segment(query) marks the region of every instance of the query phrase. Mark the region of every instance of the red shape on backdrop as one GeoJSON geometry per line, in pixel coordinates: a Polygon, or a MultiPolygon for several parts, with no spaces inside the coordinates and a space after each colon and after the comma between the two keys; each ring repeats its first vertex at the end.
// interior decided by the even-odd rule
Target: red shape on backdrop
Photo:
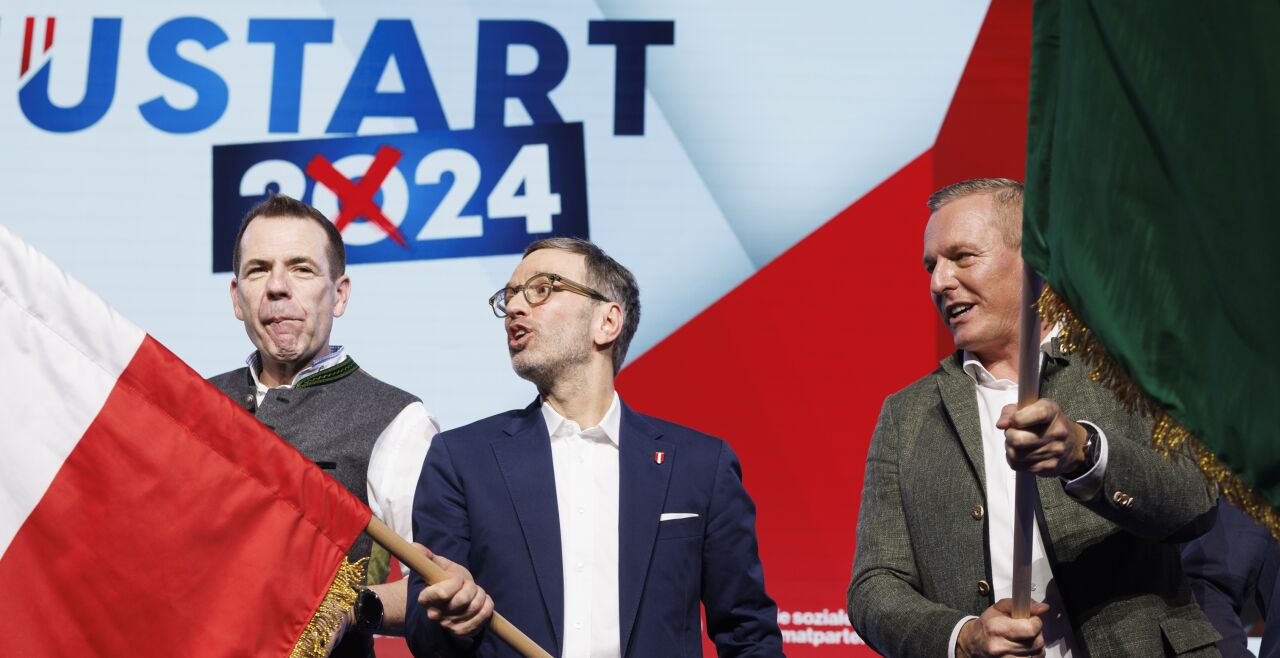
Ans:
{"type": "Polygon", "coordinates": [[[384,145],[378,149],[370,166],[357,183],[343,176],[323,155],[317,155],[307,164],[306,173],[318,182],[325,185],[338,197],[341,210],[333,222],[340,232],[352,221],[361,215],[378,227],[399,245],[407,248],[407,242],[396,225],[389,220],[374,201],[374,197],[391,170],[402,157],[402,152],[392,147],[384,145]]]}
{"type": "MultiPolygon", "coordinates": [[[[968,178],[997,176],[1023,179],[1031,18],[1030,3],[998,0],[992,3],[934,148],[913,161],[623,370],[617,386],[635,408],[728,439],[743,463],[744,479],[757,504],[759,538],[769,589],[784,611],[842,610],[854,549],[856,519],[868,443],[884,397],[934,369],[937,359],[953,352],[952,342],[929,301],[927,276],[920,263],[927,195],[944,185],[968,178]]],[[[792,656],[875,655],[867,648],[788,644],[785,651],[792,656]]],[[[705,655],[715,655],[707,642],[705,655]]]]}
{"type": "MultiPolygon", "coordinates": [[[[771,594],[786,606],[806,605],[805,610],[841,610],[854,547],[854,529],[867,442],[884,397],[934,365],[931,350],[906,350],[910,345],[931,345],[933,310],[926,293],[927,277],[920,263],[920,233],[928,213],[921,200],[932,184],[929,155],[917,159],[627,367],[617,383],[622,396],[637,409],[728,439],[743,464],[745,482],[757,505],[761,553],[771,594]]],[[[788,645],[788,655],[802,655],[808,648],[788,645]]]]}
{"type": "Polygon", "coordinates": [[[25,76],[30,66],[31,54],[34,31],[35,17],[26,16],[24,38],[22,52],[22,61],[20,67],[20,77],[25,76]]]}
{"type": "MultiPolygon", "coordinates": [[[[934,190],[952,183],[971,178],[1000,177],[1023,181],[1025,168],[1031,39],[1032,3],[1015,0],[995,0],[989,9],[933,149],[934,190]]],[[[955,350],[949,331],[939,319],[936,323],[936,353],[940,359],[955,350]]]]}

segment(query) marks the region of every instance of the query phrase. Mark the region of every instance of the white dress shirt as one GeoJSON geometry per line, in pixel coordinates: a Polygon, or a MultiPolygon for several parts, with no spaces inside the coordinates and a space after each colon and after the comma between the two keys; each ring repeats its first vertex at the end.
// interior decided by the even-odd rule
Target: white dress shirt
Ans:
{"type": "MultiPolygon", "coordinates": [[[[374,516],[386,524],[407,541],[412,541],[412,508],[418,480],[432,437],[439,432],[438,422],[419,400],[406,406],[387,426],[375,441],[368,466],[366,481],[366,494],[369,506],[374,516]]],[[[342,346],[332,346],[329,353],[319,358],[297,374],[291,383],[280,387],[290,388],[303,378],[340,364],[348,358],[342,346]]],[[[255,350],[246,361],[255,384],[256,402],[261,405],[269,389],[259,378],[261,366],[259,353],[255,350]]],[[[409,568],[402,564],[401,569],[403,577],[408,577],[409,568]]]]}
{"type": "Polygon", "coordinates": [[[541,407],[550,437],[561,535],[564,606],[562,658],[617,658],[620,654],[619,591],[619,458],[620,400],[615,392],[610,408],[597,426],[584,430],[574,421],[563,418],[545,401],[541,407]]]}
{"type": "MultiPolygon", "coordinates": [[[[1016,473],[1005,459],[1005,432],[995,427],[1004,406],[1017,403],[1018,384],[1008,379],[997,379],[971,354],[966,351],[963,355],[963,369],[975,382],[983,444],[989,547],[993,599],[997,601],[1012,596],[1014,506],[1016,473]]],[[[1081,651],[1056,583],[1045,551],[1038,519],[1033,529],[1031,599],[1049,604],[1051,611],[1042,617],[1046,658],[1080,658],[1086,654],[1081,651]]],[[[1079,499],[1089,499],[1099,491],[1107,459],[1107,444],[1101,430],[1090,424],[1099,433],[1099,460],[1088,472],[1064,484],[1067,493],[1079,499]]],[[[948,657],[955,658],[955,646],[960,630],[967,621],[977,617],[967,616],[959,621],[953,629],[948,647],[948,657]]],[[[1052,340],[1061,332],[1056,327],[1041,343],[1041,352],[1047,354],[1052,340]]]]}

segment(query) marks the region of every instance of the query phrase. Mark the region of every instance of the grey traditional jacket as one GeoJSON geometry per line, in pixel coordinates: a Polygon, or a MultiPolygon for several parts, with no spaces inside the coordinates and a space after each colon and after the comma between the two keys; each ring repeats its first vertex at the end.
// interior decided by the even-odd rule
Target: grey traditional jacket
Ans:
{"type": "MultiPolygon", "coordinates": [[[[406,406],[418,399],[410,394],[370,376],[348,357],[342,363],[306,377],[289,388],[273,388],[264,397],[262,405],[256,404],[256,386],[248,367],[241,368],[210,378],[209,382],[235,400],[306,457],[313,460],[367,505],[367,473],[374,444],[381,433],[406,406]]],[[[373,636],[352,631],[345,634],[330,658],[374,658],[373,636]]],[[[370,556],[373,545],[368,535],[361,534],[352,545],[347,557],[352,560],[370,556]]]]}
{"type": "MultiPolygon", "coordinates": [[[[377,438],[404,408],[419,398],[368,375],[348,356],[342,363],[305,378],[290,388],[274,388],[268,392],[261,405],[256,404],[256,386],[248,368],[241,368],[209,378],[210,383],[238,402],[287,442],[308,458],[313,460],[367,505],[367,475],[370,458],[377,438]]],[[[370,555],[372,543],[367,535],[361,534],[351,548],[349,558],[355,560],[370,555]]]]}
{"type": "MultiPolygon", "coordinates": [[[[867,643],[885,656],[946,658],[952,629],[965,615],[978,615],[993,603],[987,528],[983,449],[975,385],[962,369],[959,353],[943,360],[939,369],[886,399],[870,445],[857,530],[856,555],[847,599],[850,621],[867,643]]],[[[1111,656],[1218,655],[1212,644],[1219,636],[1195,604],[1182,573],[1176,543],[1204,533],[1212,522],[1216,500],[1189,459],[1165,460],[1150,447],[1150,421],[1125,411],[1108,390],[1086,379],[1084,365],[1063,356],[1055,345],[1043,369],[1041,396],[1056,400],[1071,418],[1091,420],[1107,434],[1109,456],[1100,493],[1090,501],[1079,501],[1066,493],[1059,478],[1037,478],[1041,502],[1037,514],[1050,564],[1078,639],[1093,658],[1111,656]]]]}

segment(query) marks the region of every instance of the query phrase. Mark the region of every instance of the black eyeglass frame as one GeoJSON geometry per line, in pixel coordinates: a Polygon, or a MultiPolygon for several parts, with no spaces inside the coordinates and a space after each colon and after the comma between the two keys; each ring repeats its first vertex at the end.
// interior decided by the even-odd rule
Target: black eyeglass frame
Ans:
{"type": "Polygon", "coordinates": [[[522,285],[514,287],[504,287],[493,294],[488,301],[491,308],[496,317],[501,318],[506,317],[506,306],[510,299],[509,295],[521,292],[531,307],[543,303],[549,299],[552,293],[558,291],[567,291],[582,295],[595,300],[607,303],[612,301],[596,290],[588,286],[573,281],[555,273],[537,273],[531,277],[522,285]],[[530,294],[530,285],[539,278],[546,278],[552,286],[546,295],[535,300],[530,294]]]}

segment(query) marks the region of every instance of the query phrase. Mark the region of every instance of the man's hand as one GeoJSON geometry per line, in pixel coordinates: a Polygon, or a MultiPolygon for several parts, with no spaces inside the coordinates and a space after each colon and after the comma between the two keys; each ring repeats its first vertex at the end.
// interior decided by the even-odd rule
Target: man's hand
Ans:
{"type": "Polygon", "coordinates": [[[441,556],[434,555],[429,549],[419,544],[413,544],[417,549],[437,564],[448,574],[450,578],[423,589],[418,598],[418,603],[425,608],[427,616],[457,637],[473,636],[481,630],[493,614],[494,605],[490,596],[474,582],[473,577],[467,569],[441,556]]]}
{"type": "Polygon", "coordinates": [[[1016,471],[1024,471],[1043,477],[1076,475],[1077,470],[1085,463],[1084,445],[1087,437],[1087,429],[1067,417],[1056,402],[1050,399],[1042,398],[1022,409],[1017,409],[1015,405],[1005,405],[995,427],[1005,431],[1006,458],[1011,468],[1016,471]]]}
{"type": "Polygon", "coordinates": [[[1008,656],[1044,656],[1044,642],[1040,616],[1049,611],[1049,605],[1032,600],[1030,611],[1032,616],[1027,619],[1012,619],[1012,600],[1007,598],[999,601],[984,611],[978,619],[971,619],[963,626],[957,638],[956,658],[968,658],[1008,656]]]}

